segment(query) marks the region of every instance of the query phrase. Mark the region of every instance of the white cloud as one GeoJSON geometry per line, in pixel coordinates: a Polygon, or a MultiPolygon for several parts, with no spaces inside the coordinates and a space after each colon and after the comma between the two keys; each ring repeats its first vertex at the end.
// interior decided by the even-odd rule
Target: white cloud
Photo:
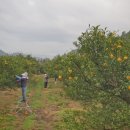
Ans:
{"type": "Polygon", "coordinates": [[[31,6],[35,6],[35,1],[33,0],[28,0],[28,4],[31,6]]]}
{"type": "Polygon", "coordinates": [[[15,52],[20,51],[24,53],[29,53],[36,56],[41,56],[45,55],[50,57],[54,56],[58,54],[62,54],[71,48],[73,48],[72,42],[75,41],[78,36],[88,28],[88,24],[95,25],[99,24],[103,27],[108,27],[108,29],[114,30],[125,31],[123,30],[129,31],[130,23],[129,21],[130,17],[130,12],[129,8],[130,2],[129,0],[18,0],[0,0],[0,45],[3,50],[10,52],[15,52]]]}

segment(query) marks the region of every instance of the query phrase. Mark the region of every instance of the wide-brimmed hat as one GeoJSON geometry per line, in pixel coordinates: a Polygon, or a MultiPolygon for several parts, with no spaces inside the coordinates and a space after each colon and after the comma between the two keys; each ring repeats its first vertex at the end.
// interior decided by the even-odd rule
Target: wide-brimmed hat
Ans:
{"type": "Polygon", "coordinates": [[[28,73],[26,72],[25,72],[21,74],[22,76],[27,77],[28,77],[28,73]]]}

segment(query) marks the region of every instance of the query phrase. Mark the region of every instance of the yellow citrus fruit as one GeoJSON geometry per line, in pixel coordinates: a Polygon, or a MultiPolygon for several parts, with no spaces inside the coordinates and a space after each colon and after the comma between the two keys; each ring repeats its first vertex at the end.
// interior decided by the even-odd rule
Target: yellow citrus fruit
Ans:
{"type": "Polygon", "coordinates": [[[130,90],[130,86],[128,86],[128,90],[130,90]]]}
{"type": "Polygon", "coordinates": [[[124,56],[124,60],[127,60],[128,58],[128,56],[124,56]]]}
{"type": "Polygon", "coordinates": [[[60,74],[58,78],[60,80],[62,80],[62,76],[60,74]]]}
{"type": "Polygon", "coordinates": [[[72,77],[69,77],[69,80],[72,80],[72,77]]]}
{"type": "Polygon", "coordinates": [[[129,80],[130,80],[130,76],[125,77],[129,80]]]}
{"type": "Polygon", "coordinates": [[[121,48],[122,46],[121,45],[117,45],[117,48],[121,48]]]}
{"type": "Polygon", "coordinates": [[[114,57],[114,56],[111,52],[110,57],[112,60],[114,57]]]}
{"type": "Polygon", "coordinates": [[[118,62],[122,62],[122,58],[120,57],[118,57],[117,60],[118,62]]]}

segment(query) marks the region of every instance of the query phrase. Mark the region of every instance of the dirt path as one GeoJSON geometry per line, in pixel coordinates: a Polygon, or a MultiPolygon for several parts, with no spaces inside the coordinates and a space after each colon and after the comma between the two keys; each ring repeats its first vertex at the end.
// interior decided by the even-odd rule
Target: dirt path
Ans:
{"type": "Polygon", "coordinates": [[[44,106],[42,109],[38,109],[36,112],[37,117],[36,115],[37,121],[40,122],[36,124],[38,125],[40,123],[44,123],[44,129],[47,130],[54,130],[54,126],[55,124],[59,119],[58,113],[59,113],[65,109],[81,109],[81,105],[79,103],[72,100],[68,98],[65,94],[64,90],[60,87],[57,86],[59,85],[56,85],[46,89],[44,88],[41,93],[42,93],[43,97],[43,101],[41,102],[45,105],[44,106]],[[42,120],[43,122],[40,121],[42,120]]]}
{"type": "Polygon", "coordinates": [[[62,82],[59,82],[56,84],[55,85],[53,79],[50,80],[48,88],[43,88],[43,83],[41,79],[41,77],[40,77],[36,79],[36,82],[31,84],[27,94],[29,98],[28,100],[29,102],[29,106],[31,107],[32,111],[32,113],[28,113],[28,112],[22,110],[17,113],[13,113],[10,110],[14,109],[17,105],[17,101],[21,92],[20,88],[14,91],[13,90],[9,91],[10,90],[4,91],[0,91],[0,99],[4,99],[2,100],[0,100],[0,111],[1,109],[0,118],[0,130],[6,130],[4,129],[11,130],[55,130],[55,126],[60,119],[59,114],[60,113],[65,110],[68,109],[83,109],[79,103],[72,100],[68,97],[66,95],[63,89],[63,87],[62,82]],[[5,111],[3,114],[2,111],[5,111]]]}

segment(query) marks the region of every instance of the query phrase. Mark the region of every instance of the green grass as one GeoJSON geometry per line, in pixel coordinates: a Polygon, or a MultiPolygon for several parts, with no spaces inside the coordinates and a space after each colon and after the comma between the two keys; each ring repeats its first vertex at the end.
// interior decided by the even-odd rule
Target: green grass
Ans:
{"type": "Polygon", "coordinates": [[[32,129],[34,126],[35,118],[35,114],[33,114],[29,116],[24,120],[23,125],[23,129],[26,130],[32,130],[32,129]]]}
{"type": "Polygon", "coordinates": [[[86,120],[85,116],[86,112],[84,111],[73,109],[64,109],[64,110],[59,112],[59,116],[60,118],[59,123],[58,121],[55,125],[55,130],[86,130],[88,129],[86,125],[84,124],[86,124],[86,120]]]}
{"type": "MultiPolygon", "coordinates": [[[[17,115],[9,114],[9,108],[6,108],[6,110],[2,112],[0,112],[0,130],[32,130],[36,128],[39,130],[46,130],[50,128],[57,130],[61,129],[60,128],[64,130],[70,130],[65,128],[69,128],[70,125],[74,125],[71,119],[73,114],[73,112],[67,116],[68,113],[65,112],[69,103],[71,100],[72,99],[68,98],[66,94],[63,90],[63,86],[62,82],[57,82],[57,84],[54,83],[53,79],[49,79],[49,81],[48,88],[45,88],[44,89],[42,76],[36,76],[32,79],[30,79],[30,82],[27,89],[27,94],[29,97],[28,99],[30,108],[31,108],[33,113],[27,114],[24,111],[16,114],[17,115]],[[64,121],[68,119],[66,118],[70,118],[71,123],[69,125],[69,122],[66,122],[64,121]]],[[[21,90],[19,89],[17,96],[21,95],[21,90]]],[[[10,100],[9,102],[11,105],[11,102],[10,101],[14,101],[14,99],[7,98],[10,100]]],[[[14,104],[14,108],[15,106],[17,104],[14,104]]],[[[18,97],[14,98],[17,99],[17,98],[18,97]]]]}
{"type": "MultiPolygon", "coordinates": [[[[64,93],[60,91],[56,88],[57,89],[53,88],[54,89],[54,94],[52,94],[52,91],[45,94],[44,96],[48,101],[49,104],[52,104],[57,106],[61,108],[62,108],[66,107],[69,102],[69,100],[64,98],[66,97],[62,95],[64,95],[64,93]],[[55,91],[58,91],[58,93],[56,92],[55,91]],[[62,93],[62,94],[61,95],[61,93],[62,93]]],[[[51,87],[51,89],[52,89],[52,88],[51,87]]]]}
{"type": "Polygon", "coordinates": [[[31,107],[34,109],[36,109],[44,107],[44,104],[42,103],[43,95],[42,96],[41,92],[43,89],[43,81],[40,79],[39,79],[36,81],[38,82],[34,81],[33,80],[34,84],[32,83],[30,87],[30,92],[32,89],[34,93],[32,97],[31,98],[31,107]]]}
{"type": "Polygon", "coordinates": [[[14,115],[8,114],[8,112],[4,111],[0,113],[0,130],[14,130],[14,126],[12,126],[12,124],[16,119],[14,115]]]}

